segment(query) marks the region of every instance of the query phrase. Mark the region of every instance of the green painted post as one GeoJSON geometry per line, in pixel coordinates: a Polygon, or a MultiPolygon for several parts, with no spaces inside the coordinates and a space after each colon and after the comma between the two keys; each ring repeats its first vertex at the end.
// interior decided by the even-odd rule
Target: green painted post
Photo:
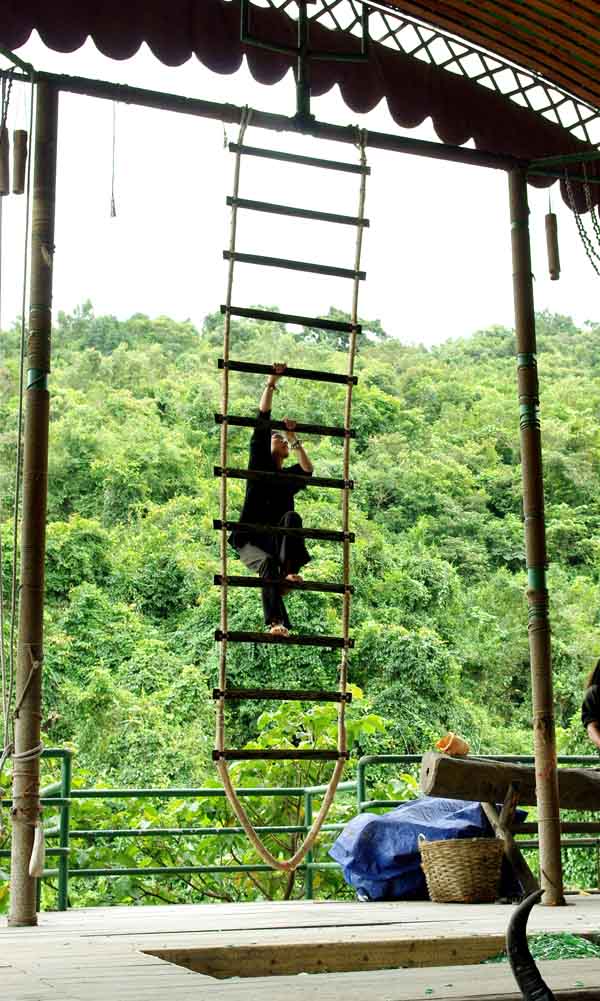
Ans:
{"type": "MultiPolygon", "coordinates": [[[[61,774],[60,793],[63,803],[60,808],[59,823],[59,848],[69,849],[70,814],[70,800],[72,776],[72,754],[69,750],[62,758],[61,765],[61,774]]],[[[58,911],[67,911],[68,905],[69,855],[67,851],[59,856],[58,867],[58,911]]]]}
{"type": "Polygon", "coordinates": [[[362,758],[358,760],[357,769],[357,777],[356,781],[357,795],[357,809],[359,813],[362,812],[362,805],[366,800],[366,761],[362,758]]]}
{"type": "MultiPolygon", "coordinates": [[[[305,899],[309,900],[313,900],[313,871],[311,867],[313,860],[313,851],[309,850],[306,856],[305,883],[305,899]]],[[[310,831],[313,821],[313,808],[312,793],[309,791],[305,791],[304,798],[304,819],[306,832],[310,831]]]]}

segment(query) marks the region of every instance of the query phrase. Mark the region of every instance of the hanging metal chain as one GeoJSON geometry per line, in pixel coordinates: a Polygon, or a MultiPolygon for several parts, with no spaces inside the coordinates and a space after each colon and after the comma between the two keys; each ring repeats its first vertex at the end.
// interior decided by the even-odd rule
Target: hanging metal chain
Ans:
{"type": "MultiPolygon", "coordinates": [[[[577,208],[571,180],[566,167],[565,169],[565,184],[570,206],[574,216],[578,230],[581,239],[587,256],[596,274],[600,277],[600,268],[597,263],[600,259],[600,253],[593,244],[592,240],[587,231],[580,214],[577,208]]],[[[586,202],[591,211],[594,228],[597,237],[599,236],[597,228],[598,224],[591,205],[591,195],[589,189],[589,184],[585,183],[584,187],[586,202]]]]}
{"type": "Polygon", "coordinates": [[[6,126],[6,124],[11,93],[13,82],[14,69],[10,69],[7,81],[3,80],[0,115],[0,135],[6,126]]]}
{"type": "Polygon", "coordinates": [[[585,177],[584,189],[587,207],[591,218],[592,224],[597,241],[600,245],[600,223],[596,215],[596,208],[593,203],[591,195],[591,190],[588,178],[586,162],[582,164],[584,179],[585,177]]]}

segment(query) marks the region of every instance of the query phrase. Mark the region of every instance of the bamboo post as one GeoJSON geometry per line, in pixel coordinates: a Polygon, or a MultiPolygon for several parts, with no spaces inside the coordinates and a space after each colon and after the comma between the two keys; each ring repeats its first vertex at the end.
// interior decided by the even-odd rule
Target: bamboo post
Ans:
{"type": "Polygon", "coordinates": [[[545,533],[543,476],[539,408],[534,305],[525,171],[517,169],[509,172],[509,186],[515,320],[517,348],[523,499],[528,580],[528,625],[532,687],[532,706],[537,800],[539,817],[540,871],[545,905],[564,905],[560,843],[560,822],[552,680],[550,631],[546,577],[547,563],[545,533]]]}
{"type": "Polygon", "coordinates": [[[0,196],[8,195],[10,191],[10,180],[9,159],[10,151],[8,130],[5,125],[0,125],[0,196]]]}
{"type": "Polygon", "coordinates": [[[36,926],[36,880],[29,872],[35,830],[40,814],[39,791],[39,762],[43,645],[43,605],[49,409],[49,396],[46,386],[50,363],[52,272],[54,240],[58,90],[50,84],[41,81],[37,87],[29,317],[28,359],[23,468],[23,502],[21,548],[21,593],[16,675],[15,748],[14,754],[13,785],[10,926],[36,926]]]}
{"type": "Polygon", "coordinates": [[[13,163],[12,190],[14,194],[23,194],[25,190],[26,172],[28,134],[26,130],[19,129],[13,131],[13,163]]]}
{"type": "Polygon", "coordinates": [[[545,219],[545,226],[548,262],[548,269],[551,280],[558,280],[560,277],[560,260],[558,240],[557,218],[555,213],[547,212],[545,219]]]}

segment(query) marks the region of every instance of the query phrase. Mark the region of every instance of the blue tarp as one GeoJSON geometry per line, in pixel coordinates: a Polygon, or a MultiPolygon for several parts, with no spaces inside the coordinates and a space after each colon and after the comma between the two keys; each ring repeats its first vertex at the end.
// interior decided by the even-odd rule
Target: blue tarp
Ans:
{"type": "Polygon", "coordinates": [[[342,866],[345,881],[355,888],[359,897],[368,900],[396,899],[429,899],[418,848],[418,838],[421,834],[428,840],[494,836],[480,804],[456,800],[425,797],[404,803],[395,809],[383,815],[364,813],[353,818],[346,826],[328,853],[342,866]]]}

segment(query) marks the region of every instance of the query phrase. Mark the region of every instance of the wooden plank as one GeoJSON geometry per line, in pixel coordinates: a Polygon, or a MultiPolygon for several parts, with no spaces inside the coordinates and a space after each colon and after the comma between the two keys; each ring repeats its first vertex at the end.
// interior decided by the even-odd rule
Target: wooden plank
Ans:
{"type": "MultiPolygon", "coordinates": [[[[285,468],[280,472],[265,470],[236,468],[215,466],[213,472],[215,477],[225,476],[230,479],[263,480],[278,485],[282,483],[290,483],[306,487],[321,487],[344,490],[351,490],[354,486],[354,481],[339,478],[323,477],[309,475],[286,473],[285,468]]],[[[294,531],[286,530],[284,534],[302,534],[303,529],[295,529],[294,531]]]]}
{"type": "MultiPolygon", "coordinates": [[[[264,310],[261,309],[229,306],[221,304],[220,309],[221,314],[237,317],[256,319],[284,324],[288,323],[316,329],[322,329],[334,332],[345,332],[352,333],[355,329],[357,333],[362,333],[362,324],[336,320],[320,317],[311,317],[303,315],[282,313],[278,311],[264,310]]],[[[272,365],[267,371],[273,372],[272,365]]]]}
{"type": "Polygon", "coordinates": [[[361,952],[348,948],[348,943],[338,938],[314,940],[306,943],[263,944],[259,941],[248,945],[230,945],[216,948],[160,949],[154,951],[154,955],[191,970],[221,978],[236,976],[242,969],[245,976],[296,975],[300,973],[315,973],[355,971],[358,963],[365,970],[377,970],[386,968],[452,965],[466,962],[477,963],[501,952],[504,947],[504,935],[473,937],[462,936],[426,941],[416,950],[414,941],[401,942],[397,938],[372,942],[361,952]]]}
{"type": "Polygon", "coordinates": [[[528,895],[539,888],[538,882],[527,863],[512,835],[511,830],[519,798],[517,786],[511,783],[507,791],[500,815],[499,816],[494,805],[489,803],[482,803],[483,810],[497,837],[504,842],[504,853],[524,891],[524,895],[528,895]]]}
{"type": "MultiPolygon", "coordinates": [[[[252,428],[265,424],[276,430],[287,430],[284,421],[273,419],[266,420],[262,418],[233,415],[229,414],[225,416],[219,413],[214,413],[215,423],[221,425],[226,421],[229,426],[252,428]]],[[[322,436],[342,438],[356,438],[356,431],[351,429],[347,430],[342,426],[335,426],[296,422],[293,430],[299,434],[313,434],[322,436]]]]}
{"type": "Polygon", "coordinates": [[[225,634],[218,628],[214,634],[215,640],[219,642],[225,640],[230,643],[234,642],[282,645],[294,645],[331,648],[329,649],[354,648],[354,640],[349,638],[346,642],[343,637],[330,636],[319,634],[298,634],[280,635],[275,633],[242,631],[229,631],[225,634]]]}
{"type": "MultiPolygon", "coordinates": [[[[519,800],[522,805],[536,805],[535,778],[535,767],[496,761],[485,761],[474,758],[454,758],[434,752],[427,752],[422,758],[420,786],[423,795],[458,798],[468,801],[495,803],[503,801],[509,785],[516,782],[519,787],[519,800]]],[[[560,807],[565,809],[584,810],[600,810],[600,771],[594,769],[574,768],[561,768],[558,772],[560,807]]]]}
{"type": "MultiPolygon", "coordinates": [[[[381,964],[418,963],[428,956],[437,963],[443,953],[468,949],[471,957],[502,942],[510,909],[500,905],[437,905],[430,902],[395,902],[368,905],[342,902],[298,902],[237,905],[196,905],[149,908],[105,908],[41,915],[39,929],[0,929],[0,952],[10,953],[13,970],[3,969],[0,981],[9,1001],[142,1001],[254,1001],[258,996],[275,1001],[313,1001],[317,989],[320,1001],[411,1001],[428,997],[469,1001],[520,1001],[508,966],[454,966],[382,970],[381,964]],[[380,967],[360,972],[321,973],[316,981],[311,975],[217,980],[144,954],[162,949],[198,951],[199,940],[208,947],[203,951],[221,964],[225,952],[233,950],[239,960],[256,961],[256,944],[271,967],[279,971],[298,947],[320,969],[319,962],[348,961],[348,956],[380,967]]],[[[600,995],[600,966],[596,959],[539,965],[559,1001],[596,1001],[600,995]],[[574,982],[581,981],[585,987],[574,990],[574,982]]],[[[570,908],[536,908],[531,918],[531,930],[598,931],[600,899],[578,896],[570,908]]]]}
{"type": "MultiPolygon", "coordinates": [[[[286,367],[285,378],[297,378],[345,385],[349,384],[356,385],[359,377],[335,373],[291,367],[286,367]]],[[[218,369],[226,368],[232,371],[269,375],[273,373],[273,366],[257,363],[228,360],[226,363],[224,359],[218,358],[218,369]]]]}
{"type": "MultiPolygon", "coordinates": [[[[285,586],[289,591],[299,590],[341,594],[347,593],[354,594],[354,588],[350,584],[347,588],[344,584],[307,580],[298,582],[286,581],[285,586]]],[[[229,587],[261,588],[266,585],[281,585],[281,579],[276,579],[227,575],[226,582],[229,587]]],[[[221,574],[215,574],[213,580],[215,585],[222,586],[224,578],[221,574]]]]}

